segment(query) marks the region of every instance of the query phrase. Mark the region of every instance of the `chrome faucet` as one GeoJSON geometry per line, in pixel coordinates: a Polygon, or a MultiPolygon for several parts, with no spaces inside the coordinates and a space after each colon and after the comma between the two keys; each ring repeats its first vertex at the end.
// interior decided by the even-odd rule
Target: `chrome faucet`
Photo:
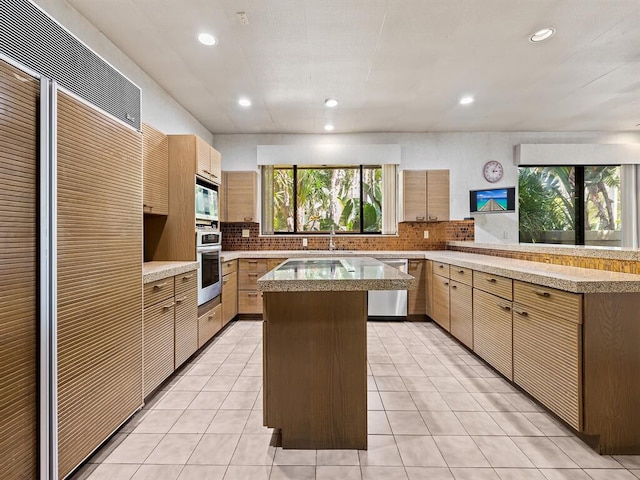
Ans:
{"type": "Polygon", "coordinates": [[[331,227],[329,238],[329,243],[328,247],[329,251],[332,251],[336,249],[335,243],[333,238],[335,234],[335,230],[333,224],[331,227]]]}

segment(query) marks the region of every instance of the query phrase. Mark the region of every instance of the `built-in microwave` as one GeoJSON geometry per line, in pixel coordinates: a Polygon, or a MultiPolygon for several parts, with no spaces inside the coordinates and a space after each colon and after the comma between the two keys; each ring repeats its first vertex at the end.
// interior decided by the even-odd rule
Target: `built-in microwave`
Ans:
{"type": "Polygon", "coordinates": [[[212,188],[197,184],[195,185],[195,218],[198,220],[213,221],[218,222],[218,192],[212,188]]]}

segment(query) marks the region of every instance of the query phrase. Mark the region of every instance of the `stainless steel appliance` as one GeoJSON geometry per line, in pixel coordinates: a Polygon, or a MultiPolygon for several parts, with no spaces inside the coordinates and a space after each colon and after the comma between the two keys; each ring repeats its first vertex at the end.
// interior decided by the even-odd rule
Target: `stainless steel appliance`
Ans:
{"type": "Polygon", "coordinates": [[[195,214],[196,220],[203,220],[209,222],[218,222],[218,192],[213,188],[197,183],[196,182],[195,191],[195,214]]]}
{"type": "Polygon", "coordinates": [[[221,287],[222,283],[221,274],[221,233],[210,229],[197,230],[196,237],[196,242],[197,260],[199,264],[198,275],[198,305],[201,305],[213,299],[221,294],[221,287]]]}
{"type": "MultiPolygon", "coordinates": [[[[391,290],[387,291],[369,291],[368,296],[368,317],[372,319],[382,319],[401,320],[406,319],[407,313],[407,290],[391,290]]],[[[404,273],[408,272],[408,261],[405,259],[377,259],[388,265],[398,269],[404,273]]]]}

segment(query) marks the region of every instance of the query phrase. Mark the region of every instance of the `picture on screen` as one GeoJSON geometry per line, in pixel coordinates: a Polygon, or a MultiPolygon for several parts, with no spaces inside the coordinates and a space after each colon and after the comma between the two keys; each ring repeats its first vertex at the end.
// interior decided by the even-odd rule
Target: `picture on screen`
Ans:
{"type": "Polygon", "coordinates": [[[513,211],[515,210],[515,188],[503,188],[501,189],[494,189],[470,191],[470,211],[480,213],[495,213],[513,211]]]}

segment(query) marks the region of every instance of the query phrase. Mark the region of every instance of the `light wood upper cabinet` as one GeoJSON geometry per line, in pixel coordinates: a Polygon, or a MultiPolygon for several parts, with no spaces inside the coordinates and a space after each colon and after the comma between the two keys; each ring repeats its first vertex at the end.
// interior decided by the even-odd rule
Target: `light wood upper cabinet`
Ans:
{"type": "Polygon", "coordinates": [[[168,198],[169,185],[168,174],[169,157],[168,152],[168,139],[166,135],[158,130],[148,125],[143,123],[141,128],[143,135],[143,212],[149,214],[168,215],[169,211],[168,198]]]}
{"type": "Polygon", "coordinates": [[[196,174],[216,184],[220,184],[222,180],[221,171],[221,154],[202,139],[196,136],[194,136],[196,144],[196,174]]]}
{"type": "Polygon", "coordinates": [[[221,220],[227,222],[258,222],[257,213],[257,173],[254,171],[228,171],[223,174],[224,179],[223,182],[224,187],[223,192],[223,205],[224,214],[221,220]]]}
{"type": "Polygon", "coordinates": [[[399,221],[403,222],[416,221],[422,222],[429,221],[444,221],[449,220],[449,170],[402,170],[400,174],[400,210],[399,221]]]}
{"type": "Polygon", "coordinates": [[[221,153],[216,150],[212,147],[210,149],[210,169],[211,179],[213,183],[219,184],[222,182],[221,159],[221,153]]]}

